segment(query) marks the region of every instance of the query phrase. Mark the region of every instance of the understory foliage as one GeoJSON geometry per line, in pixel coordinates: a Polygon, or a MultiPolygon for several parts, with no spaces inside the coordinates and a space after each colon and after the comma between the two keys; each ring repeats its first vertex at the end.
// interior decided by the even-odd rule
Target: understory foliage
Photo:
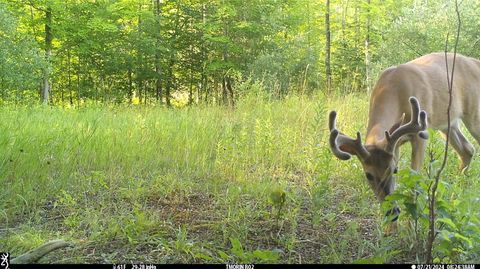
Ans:
{"type": "MultiPolygon", "coordinates": [[[[50,93],[49,104],[79,106],[86,102],[150,104],[163,103],[173,107],[196,103],[234,104],[240,97],[242,84],[248,81],[265,85],[264,90],[278,98],[294,92],[306,93],[325,92],[327,63],[332,77],[332,90],[343,94],[371,89],[380,71],[389,66],[406,62],[426,53],[443,51],[446,36],[455,24],[453,1],[444,0],[425,1],[421,0],[331,0],[328,10],[324,1],[289,0],[217,0],[213,1],[199,0],[38,0],[20,1],[0,0],[0,98],[2,103],[31,103],[38,100],[47,80],[50,93]],[[327,46],[331,54],[329,64],[326,60],[327,46]],[[327,44],[326,29],[330,31],[331,41],[327,44]],[[325,18],[327,11],[330,19],[327,26],[325,18]]],[[[458,52],[468,56],[479,57],[478,40],[480,26],[476,16],[480,10],[479,1],[467,0],[459,3],[463,24],[458,52]]]]}

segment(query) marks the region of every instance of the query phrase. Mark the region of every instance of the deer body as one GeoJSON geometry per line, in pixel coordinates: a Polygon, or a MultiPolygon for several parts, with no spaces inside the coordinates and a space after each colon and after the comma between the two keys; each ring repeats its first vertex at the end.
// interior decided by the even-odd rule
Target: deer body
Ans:
{"type": "MultiPolygon", "coordinates": [[[[446,106],[449,100],[445,58],[443,53],[433,53],[404,64],[385,70],[380,77],[372,93],[370,105],[368,133],[376,123],[390,124],[395,123],[402,113],[409,113],[408,100],[409,96],[415,96],[429,116],[428,124],[431,128],[443,130],[447,128],[446,106]],[[388,114],[381,114],[388,111],[388,114]]],[[[466,115],[474,112],[478,115],[480,100],[480,61],[457,54],[456,59],[453,83],[453,95],[451,113],[452,121],[461,119],[466,115]]],[[[453,65],[453,54],[448,54],[449,74],[453,65]]],[[[391,125],[386,127],[390,129],[391,125]]]]}
{"type": "MultiPolygon", "coordinates": [[[[332,111],[330,115],[330,144],[332,151],[339,159],[346,160],[352,155],[356,155],[361,162],[369,183],[380,201],[384,200],[385,196],[393,192],[395,185],[393,174],[396,173],[399,154],[399,147],[404,143],[409,141],[412,145],[412,157],[411,168],[418,171],[423,165],[428,134],[426,130],[427,126],[440,131],[445,135],[447,131],[447,110],[449,98],[445,58],[445,53],[431,53],[404,64],[386,69],[380,76],[372,92],[370,100],[369,117],[365,142],[363,145],[359,132],[356,140],[341,133],[335,128],[336,112],[332,111]]],[[[461,169],[468,167],[474,153],[474,148],[461,132],[459,126],[461,120],[475,139],[480,143],[480,61],[457,54],[455,64],[452,95],[450,140],[451,144],[458,154],[462,162],[461,169]]],[[[452,74],[453,54],[447,54],[449,73],[452,74]]]]}
{"type": "MultiPolygon", "coordinates": [[[[372,93],[370,102],[369,121],[367,129],[366,145],[376,145],[381,144],[385,130],[389,130],[405,112],[405,120],[409,121],[411,117],[408,105],[408,97],[415,96],[428,115],[428,127],[439,130],[445,135],[447,131],[447,109],[449,98],[445,59],[444,53],[432,53],[396,67],[389,68],[382,73],[372,93]]],[[[451,139],[452,145],[459,155],[462,161],[461,169],[467,167],[473,155],[474,148],[459,130],[459,124],[462,120],[476,140],[480,142],[480,61],[457,54],[455,64],[455,69],[453,83],[451,114],[451,139]]],[[[408,137],[412,144],[412,160],[411,169],[420,170],[423,163],[426,142],[414,137],[408,137]]],[[[453,63],[453,54],[448,54],[449,75],[451,74],[453,63]]]]}

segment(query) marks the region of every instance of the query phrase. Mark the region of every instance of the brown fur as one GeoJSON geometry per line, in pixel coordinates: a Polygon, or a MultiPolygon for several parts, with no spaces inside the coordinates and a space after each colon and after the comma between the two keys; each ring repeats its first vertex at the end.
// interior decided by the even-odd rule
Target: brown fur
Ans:
{"type": "MultiPolygon", "coordinates": [[[[365,146],[369,154],[367,158],[359,158],[366,174],[370,174],[373,180],[368,180],[377,197],[381,201],[395,189],[395,182],[392,172],[396,171],[399,154],[399,146],[408,141],[412,144],[412,157],[411,168],[418,171],[422,168],[425,154],[426,141],[415,135],[406,135],[391,153],[386,151],[388,143],[385,137],[385,131],[400,127],[399,121],[405,113],[404,122],[410,122],[411,112],[409,101],[410,96],[416,97],[419,102],[421,109],[425,110],[428,116],[428,126],[445,134],[447,127],[447,109],[449,98],[445,59],[444,53],[433,53],[421,57],[407,63],[386,69],[380,76],[371,94],[368,125],[365,146]]],[[[461,160],[461,169],[467,168],[474,153],[474,148],[461,132],[458,125],[463,122],[474,138],[480,143],[480,61],[457,53],[456,58],[453,85],[453,100],[451,110],[451,125],[450,140],[453,147],[457,152],[461,160]]],[[[453,65],[453,54],[447,54],[448,64],[450,75],[453,65]]]]}

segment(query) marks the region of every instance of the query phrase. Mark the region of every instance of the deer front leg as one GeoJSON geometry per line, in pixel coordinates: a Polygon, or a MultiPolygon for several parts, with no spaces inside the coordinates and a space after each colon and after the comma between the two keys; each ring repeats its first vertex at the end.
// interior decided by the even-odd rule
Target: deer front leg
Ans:
{"type": "MultiPolygon", "coordinates": [[[[461,160],[460,170],[465,173],[471,161],[474,154],[475,150],[473,146],[465,137],[461,132],[457,124],[453,124],[450,130],[450,137],[449,139],[450,143],[458,154],[461,160]]],[[[445,139],[446,137],[447,130],[442,130],[442,134],[445,139]]]]}
{"type": "Polygon", "coordinates": [[[412,152],[411,163],[411,168],[416,171],[420,171],[422,168],[425,156],[426,146],[428,141],[417,136],[415,136],[411,141],[412,152]]]}

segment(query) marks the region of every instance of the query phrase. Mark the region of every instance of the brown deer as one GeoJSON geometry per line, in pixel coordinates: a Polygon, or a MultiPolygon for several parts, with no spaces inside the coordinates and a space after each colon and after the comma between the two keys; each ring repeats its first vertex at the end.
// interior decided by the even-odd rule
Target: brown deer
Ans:
{"type": "MultiPolygon", "coordinates": [[[[337,130],[335,125],[337,112],[331,111],[329,119],[330,137],[330,146],[334,155],[341,160],[348,160],[352,155],[356,155],[362,164],[366,177],[377,198],[382,202],[395,188],[395,177],[399,156],[399,149],[402,144],[409,141],[412,147],[411,168],[418,171],[422,168],[428,136],[427,127],[439,130],[444,136],[447,131],[447,110],[449,98],[446,70],[446,61],[444,53],[432,53],[395,67],[391,67],[383,71],[371,94],[368,125],[365,143],[362,143],[359,131],[355,140],[347,136],[337,130]]],[[[461,132],[459,126],[462,121],[474,138],[480,143],[480,61],[457,54],[456,56],[452,95],[450,140],[451,144],[458,154],[461,161],[461,170],[464,171],[470,163],[474,152],[474,148],[461,132]]],[[[394,232],[399,212],[398,206],[386,213],[393,218],[392,226],[387,227],[387,234],[394,232]]],[[[453,62],[453,54],[447,54],[447,61],[450,75],[453,62]]]]}

